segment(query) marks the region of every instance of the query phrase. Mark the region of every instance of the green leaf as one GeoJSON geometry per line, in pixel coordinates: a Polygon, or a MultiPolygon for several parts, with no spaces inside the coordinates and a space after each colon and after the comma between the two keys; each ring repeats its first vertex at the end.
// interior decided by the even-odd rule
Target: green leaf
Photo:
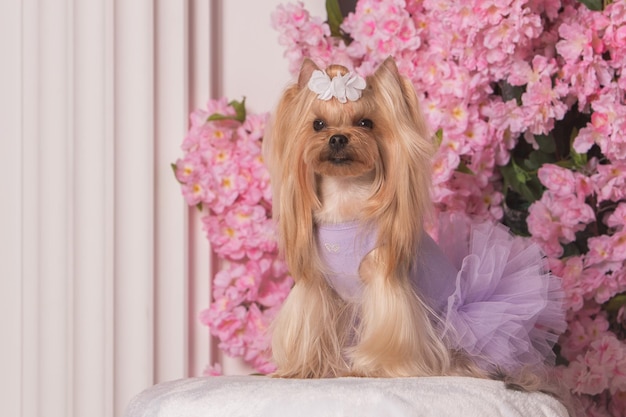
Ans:
{"type": "Polygon", "coordinates": [[[580,154],[575,150],[573,145],[575,140],[578,135],[578,129],[574,128],[572,131],[570,138],[570,146],[569,153],[575,169],[583,168],[587,164],[588,160],[587,154],[580,154]]]}
{"type": "Polygon", "coordinates": [[[523,200],[519,194],[510,190],[508,193],[502,206],[503,210],[503,215],[502,222],[516,235],[525,236],[529,236],[529,234],[526,220],[528,216],[528,210],[529,204],[523,200]]]}
{"type": "Polygon", "coordinates": [[[530,180],[530,176],[528,172],[526,171],[521,167],[512,159],[511,161],[512,161],[513,172],[517,180],[520,184],[524,184],[530,180]]]}
{"type": "Polygon", "coordinates": [[[237,118],[234,116],[229,116],[218,113],[213,113],[207,118],[207,122],[214,121],[234,120],[237,118]]]}
{"type": "Polygon", "coordinates": [[[575,168],[578,169],[583,167],[587,165],[588,161],[588,159],[587,154],[581,154],[577,153],[573,148],[570,150],[570,154],[575,168]]]}
{"type": "Polygon", "coordinates": [[[605,304],[605,310],[610,313],[615,314],[623,307],[626,306],[626,293],[622,293],[615,296],[611,299],[605,304]]]}
{"type": "Polygon", "coordinates": [[[516,191],[520,188],[521,184],[518,179],[515,173],[512,162],[511,162],[505,166],[500,166],[500,171],[503,177],[504,183],[504,187],[505,191],[509,188],[516,191]]]}
{"type": "Polygon", "coordinates": [[[339,4],[339,0],[326,0],[326,8],[328,19],[328,23],[331,33],[332,37],[344,37],[340,28],[343,21],[343,16],[339,4]]]}
{"type": "Polygon", "coordinates": [[[503,101],[509,101],[515,99],[518,105],[522,104],[521,98],[525,90],[525,86],[514,86],[503,80],[498,83],[503,101]]]}
{"type": "Polygon", "coordinates": [[[531,152],[526,160],[524,160],[524,166],[530,171],[536,172],[543,165],[548,163],[552,163],[556,162],[556,158],[551,154],[546,153],[540,150],[536,150],[531,152]]]}
{"type": "Polygon", "coordinates": [[[207,122],[214,121],[234,120],[242,123],[245,121],[246,117],[245,100],[245,96],[241,102],[233,100],[229,104],[235,111],[236,115],[224,115],[219,113],[215,113],[211,115],[207,118],[207,122]]]}
{"type": "Polygon", "coordinates": [[[170,163],[170,166],[174,174],[176,180],[181,184],[183,184],[180,180],[179,181],[176,175],[177,167],[178,166],[174,163],[170,163]]]}
{"type": "Polygon", "coordinates": [[[555,153],[556,151],[556,141],[552,135],[535,135],[535,139],[541,151],[548,154],[555,153]]]}
{"type": "Polygon", "coordinates": [[[465,163],[461,161],[457,167],[456,170],[458,172],[470,175],[475,175],[475,174],[465,163]]]}
{"type": "Polygon", "coordinates": [[[443,132],[442,127],[435,132],[435,140],[438,147],[440,146],[443,140],[443,132]]]}
{"type": "Polygon", "coordinates": [[[579,131],[580,130],[575,127],[572,127],[572,129],[570,133],[569,143],[570,145],[570,150],[573,146],[574,142],[578,135],[579,131]]]}
{"type": "Polygon", "coordinates": [[[572,170],[576,170],[576,168],[577,168],[572,160],[561,160],[554,163],[554,164],[562,168],[572,170]]]}
{"type": "Polygon", "coordinates": [[[603,10],[604,3],[603,0],[578,0],[579,2],[583,4],[589,9],[595,11],[599,11],[603,10]]]}
{"type": "Polygon", "coordinates": [[[563,244],[561,245],[563,249],[563,253],[562,257],[563,259],[574,256],[579,256],[581,252],[575,242],[572,242],[568,244],[563,244]]]}
{"type": "Polygon", "coordinates": [[[233,100],[228,104],[234,108],[236,112],[236,116],[235,120],[236,120],[243,123],[245,121],[246,117],[245,101],[245,97],[243,97],[241,102],[235,101],[233,100]]]}
{"type": "Polygon", "coordinates": [[[539,181],[536,174],[525,170],[512,159],[506,166],[500,167],[500,171],[503,177],[505,189],[509,188],[517,193],[526,201],[530,204],[540,198],[543,192],[543,187],[539,181]]]}

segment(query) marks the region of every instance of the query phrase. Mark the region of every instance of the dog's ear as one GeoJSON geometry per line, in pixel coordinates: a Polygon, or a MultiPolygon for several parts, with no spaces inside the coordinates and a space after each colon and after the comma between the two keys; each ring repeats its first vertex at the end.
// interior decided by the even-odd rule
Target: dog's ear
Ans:
{"type": "Polygon", "coordinates": [[[298,79],[298,85],[300,89],[306,87],[310,79],[313,72],[320,69],[310,58],[305,58],[301,67],[298,79]]]}
{"type": "Polygon", "coordinates": [[[394,58],[390,56],[383,61],[375,71],[375,76],[383,78],[386,77],[391,77],[398,81],[402,78],[397,67],[394,58]]]}
{"type": "Polygon", "coordinates": [[[396,89],[396,97],[401,97],[403,101],[394,103],[400,105],[404,108],[419,132],[425,138],[429,138],[428,127],[420,109],[420,105],[413,85],[409,79],[401,75],[394,59],[390,56],[378,67],[373,76],[379,83],[379,85],[387,89],[396,89]]]}

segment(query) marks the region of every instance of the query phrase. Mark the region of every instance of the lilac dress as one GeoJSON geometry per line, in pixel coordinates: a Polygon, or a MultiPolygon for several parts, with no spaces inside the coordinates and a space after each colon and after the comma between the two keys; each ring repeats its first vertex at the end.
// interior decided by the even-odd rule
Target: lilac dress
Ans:
{"type": "MultiPolygon", "coordinates": [[[[443,320],[442,331],[450,339],[453,348],[465,350],[487,370],[493,370],[497,367],[506,370],[514,370],[524,365],[532,366],[553,362],[555,357],[552,348],[566,326],[562,300],[563,295],[559,279],[548,273],[541,249],[527,239],[511,235],[505,226],[487,223],[472,225],[457,219],[444,221],[445,225],[439,237],[439,245],[428,235],[424,234],[410,274],[410,280],[415,291],[443,320]]],[[[358,222],[319,226],[317,233],[319,254],[326,267],[325,275],[328,282],[345,301],[358,302],[362,292],[362,284],[358,275],[358,268],[363,257],[376,247],[376,232],[372,229],[362,228],[358,222]]]]}

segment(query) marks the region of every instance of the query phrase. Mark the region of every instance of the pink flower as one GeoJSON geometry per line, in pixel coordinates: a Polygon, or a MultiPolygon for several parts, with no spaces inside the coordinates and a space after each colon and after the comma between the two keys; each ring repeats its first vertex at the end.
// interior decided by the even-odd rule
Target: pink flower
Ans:
{"type": "Polygon", "coordinates": [[[571,170],[562,168],[553,164],[545,164],[538,170],[538,176],[541,183],[549,189],[555,197],[565,197],[575,193],[577,188],[574,174],[571,170]]]}
{"type": "Polygon", "coordinates": [[[579,199],[583,200],[587,197],[593,194],[594,190],[593,184],[591,180],[588,176],[575,172],[574,177],[576,182],[575,193],[579,199]]]}
{"type": "Polygon", "coordinates": [[[601,304],[605,303],[615,296],[625,291],[626,291],[626,273],[623,267],[623,263],[608,263],[603,265],[604,273],[600,282],[592,298],[598,303],[601,304]]]}
{"type": "Polygon", "coordinates": [[[578,153],[583,154],[587,152],[594,144],[598,143],[604,139],[605,135],[596,129],[592,125],[588,125],[580,130],[573,144],[573,147],[578,153]]]}
{"type": "Polygon", "coordinates": [[[227,174],[220,175],[215,184],[217,198],[214,199],[210,207],[215,213],[223,213],[227,208],[231,207],[243,192],[246,191],[247,182],[245,177],[239,175],[236,168],[231,168],[227,174]]]}
{"type": "Polygon", "coordinates": [[[620,347],[622,352],[621,354],[621,358],[615,361],[614,365],[611,371],[612,377],[610,391],[614,399],[618,398],[620,403],[619,407],[624,413],[626,410],[626,347],[623,342],[620,347]]]}
{"type": "Polygon", "coordinates": [[[215,194],[211,188],[211,177],[206,173],[195,175],[193,177],[187,178],[187,182],[182,185],[182,193],[188,205],[194,206],[204,202],[210,202],[215,198],[215,194]]]}
{"type": "Polygon", "coordinates": [[[574,312],[581,310],[583,307],[584,301],[583,297],[585,293],[581,285],[582,283],[581,277],[583,276],[583,258],[574,256],[575,257],[570,257],[563,261],[558,261],[554,260],[551,264],[550,267],[554,274],[561,277],[561,280],[565,294],[566,309],[574,312]]]}
{"type": "Polygon", "coordinates": [[[612,245],[612,253],[611,260],[615,262],[624,262],[626,259],[626,231],[622,230],[617,232],[609,238],[612,245]]]}
{"type": "Polygon", "coordinates": [[[490,108],[485,109],[492,125],[494,128],[503,131],[508,129],[512,132],[519,134],[525,130],[525,116],[521,107],[518,106],[515,100],[510,100],[506,102],[496,101],[490,103],[490,108]]]}
{"type": "Polygon", "coordinates": [[[562,249],[557,243],[569,243],[576,240],[575,233],[584,229],[586,225],[595,219],[595,215],[593,209],[574,195],[557,196],[548,190],[543,194],[541,199],[530,206],[527,222],[530,233],[542,246],[548,255],[559,257],[562,253],[562,249]]]}
{"type": "Polygon", "coordinates": [[[617,230],[623,230],[626,223],[626,203],[619,203],[614,211],[607,217],[605,222],[608,227],[613,228],[617,230]]]}
{"type": "Polygon", "coordinates": [[[290,291],[293,284],[292,280],[289,278],[284,278],[280,280],[272,279],[271,278],[263,281],[259,290],[257,301],[264,306],[269,307],[273,307],[280,306],[287,296],[290,291]]]}
{"type": "Polygon", "coordinates": [[[214,250],[220,255],[231,259],[238,260],[242,259],[245,255],[245,250],[243,247],[243,240],[240,231],[227,224],[220,218],[208,216],[202,219],[205,231],[209,240],[213,246],[214,250]]]}
{"type": "Polygon", "coordinates": [[[451,177],[453,172],[457,168],[460,161],[459,155],[455,153],[456,152],[441,150],[435,157],[433,164],[433,181],[434,185],[448,181],[451,177]]]}
{"type": "Polygon", "coordinates": [[[216,363],[215,364],[207,366],[203,372],[203,376],[221,376],[224,374],[223,373],[221,365],[222,364],[216,363]]]}
{"type": "Polygon", "coordinates": [[[587,242],[589,247],[589,251],[586,257],[586,263],[590,265],[602,263],[608,261],[612,260],[612,246],[611,237],[603,235],[589,238],[587,242]]]}
{"type": "Polygon", "coordinates": [[[592,208],[587,204],[581,201],[577,196],[569,195],[553,200],[551,208],[553,214],[558,216],[562,226],[561,230],[562,236],[566,242],[575,240],[574,232],[584,230],[585,225],[595,220],[595,214],[592,208]]]}
{"type": "Polygon", "coordinates": [[[596,186],[596,190],[599,202],[608,200],[613,201],[619,201],[626,198],[626,163],[622,162],[620,163],[597,166],[597,174],[593,175],[592,178],[596,186]]]}
{"type": "Polygon", "coordinates": [[[592,41],[592,32],[590,28],[584,27],[577,23],[570,24],[564,23],[559,28],[559,35],[563,39],[556,43],[556,48],[560,55],[563,56],[567,63],[580,60],[589,60],[593,54],[592,41]]]}
{"type": "Polygon", "coordinates": [[[621,341],[615,337],[614,333],[603,333],[600,337],[596,338],[590,345],[590,349],[585,356],[585,361],[589,364],[598,368],[604,368],[612,371],[616,364],[622,361],[626,355],[625,347],[621,341]]]}
{"type": "MultiPolygon", "coordinates": [[[[563,378],[566,385],[575,393],[587,393],[588,387],[587,388],[589,375],[588,367],[584,364],[579,361],[571,361],[568,366],[563,372],[563,378]]],[[[594,392],[596,389],[594,386],[594,392]]]]}
{"type": "MultiPolygon", "coordinates": [[[[545,203],[543,197],[542,200],[534,203],[530,206],[529,211],[528,224],[529,230],[533,237],[538,238],[546,242],[558,240],[560,236],[558,222],[557,224],[549,208],[545,203]]],[[[561,254],[559,253],[557,257],[561,254]]]]}
{"type": "Polygon", "coordinates": [[[623,388],[616,390],[616,392],[612,392],[611,402],[609,407],[610,409],[611,416],[622,416],[626,415],[626,387],[623,383],[619,385],[623,388]]]}
{"type": "Polygon", "coordinates": [[[587,348],[592,339],[581,321],[570,321],[568,328],[568,332],[567,337],[561,339],[562,354],[569,360],[573,360],[587,348]]]}
{"type": "Polygon", "coordinates": [[[178,181],[182,183],[186,183],[192,178],[196,176],[201,175],[205,170],[202,159],[199,155],[194,153],[187,155],[185,158],[176,160],[175,174],[178,181]]]}

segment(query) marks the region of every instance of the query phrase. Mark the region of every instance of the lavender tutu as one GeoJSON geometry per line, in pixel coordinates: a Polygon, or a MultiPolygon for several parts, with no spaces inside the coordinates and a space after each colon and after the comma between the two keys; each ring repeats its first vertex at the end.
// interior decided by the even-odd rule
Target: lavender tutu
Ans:
{"type": "MultiPolygon", "coordinates": [[[[444,217],[440,221],[439,245],[427,235],[423,236],[410,277],[412,285],[417,293],[441,319],[442,332],[453,348],[466,351],[486,370],[502,369],[509,371],[525,366],[536,366],[554,361],[553,347],[566,325],[563,307],[563,295],[559,280],[548,272],[545,259],[539,247],[527,239],[514,236],[503,225],[488,223],[473,225],[461,218],[444,217]]],[[[342,298],[351,302],[358,302],[362,291],[362,285],[358,277],[358,267],[364,256],[376,246],[376,232],[356,223],[337,224],[318,227],[318,250],[327,268],[326,279],[342,298]]]]}
{"type": "Polygon", "coordinates": [[[538,245],[525,238],[513,236],[504,225],[486,223],[469,226],[462,221],[444,221],[439,244],[458,270],[454,291],[447,299],[447,305],[442,312],[445,329],[456,347],[465,350],[487,369],[513,370],[523,366],[536,366],[545,363],[552,364],[555,358],[553,348],[560,334],[565,331],[566,325],[563,303],[563,293],[559,279],[549,273],[544,256],[538,245]]]}

